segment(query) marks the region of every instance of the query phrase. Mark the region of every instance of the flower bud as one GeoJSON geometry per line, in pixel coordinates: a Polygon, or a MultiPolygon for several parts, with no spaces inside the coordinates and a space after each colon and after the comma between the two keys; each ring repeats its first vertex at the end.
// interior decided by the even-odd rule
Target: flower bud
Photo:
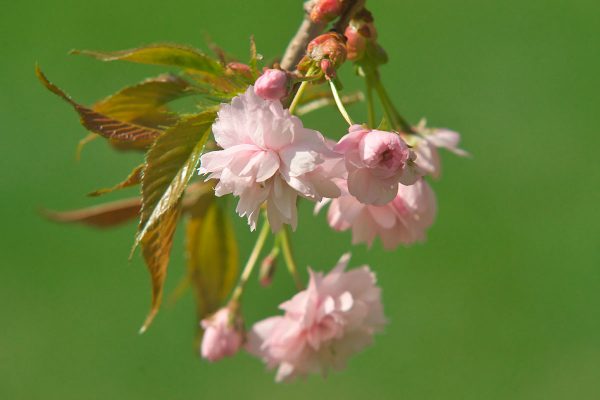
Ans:
{"type": "Polygon", "coordinates": [[[267,69],[256,81],[254,87],[255,94],[266,100],[280,100],[287,95],[288,89],[288,79],[287,75],[284,71],[276,69],[267,69]]]}
{"type": "Polygon", "coordinates": [[[231,75],[241,75],[245,77],[250,79],[253,76],[252,69],[246,64],[238,62],[231,62],[226,65],[226,74],[231,75]]]}
{"type": "Polygon", "coordinates": [[[341,66],[346,59],[346,40],[344,36],[335,32],[329,32],[319,36],[310,42],[307,47],[307,53],[301,61],[299,65],[299,71],[306,72],[313,66],[317,66],[324,74],[326,78],[331,79],[335,74],[335,70],[341,66]]]}
{"type": "Polygon", "coordinates": [[[243,330],[241,317],[232,311],[230,307],[226,307],[219,310],[211,316],[201,321],[201,327],[205,330],[201,345],[201,356],[211,362],[217,361],[224,357],[232,356],[237,353],[241,346],[243,341],[243,330]]]}
{"type": "Polygon", "coordinates": [[[342,10],[343,0],[318,0],[316,4],[313,7],[310,14],[310,18],[313,22],[318,23],[327,23],[332,21],[341,15],[342,10]]]}
{"type": "Polygon", "coordinates": [[[347,55],[349,60],[354,61],[360,61],[367,57],[376,64],[382,64],[387,62],[387,55],[383,49],[377,42],[377,31],[375,27],[373,18],[369,10],[363,9],[353,17],[344,33],[347,40],[347,55]]]}
{"type": "Polygon", "coordinates": [[[278,248],[274,248],[272,252],[263,259],[260,269],[259,274],[259,283],[264,287],[270,286],[272,282],[275,272],[277,265],[277,257],[279,252],[278,248]]]}

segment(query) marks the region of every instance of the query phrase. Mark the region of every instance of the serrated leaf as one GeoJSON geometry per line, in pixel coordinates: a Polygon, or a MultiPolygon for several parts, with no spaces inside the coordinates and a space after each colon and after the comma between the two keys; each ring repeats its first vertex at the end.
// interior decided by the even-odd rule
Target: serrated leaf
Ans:
{"type": "Polygon", "coordinates": [[[223,67],[218,61],[196,49],[191,47],[173,44],[161,44],[159,43],[137,48],[120,51],[108,52],[81,50],[73,50],[71,54],[80,54],[90,56],[103,61],[115,61],[119,60],[145,64],[169,66],[191,69],[213,74],[218,74],[222,72],[223,67]]]}
{"type": "Polygon", "coordinates": [[[177,76],[170,74],[165,74],[145,80],[138,84],[127,87],[91,106],[93,110],[120,121],[136,123],[148,127],[159,128],[172,125],[178,119],[164,106],[168,103],[194,93],[193,89],[187,81],[177,76]]]}
{"type": "Polygon", "coordinates": [[[177,219],[181,210],[181,198],[190,179],[194,173],[204,146],[209,136],[212,123],[216,117],[216,111],[212,110],[184,118],[158,138],[148,152],[142,183],[142,195],[143,201],[139,231],[134,244],[134,250],[138,243],[142,245],[144,257],[152,278],[152,303],[151,310],[141,330],[145,331],[158,311],[162,297],[162,292],[168,264],[168,258],[177,219]]]}
{"type": "Polygon", "coordinates": [[[105,194],[121,189],[137,185],[141,183],[143,172],[145,165],[141,164],[132,170],[126,179],[121,182],[110,188],[105,188],[97,190],[88,194],[88,196],[92,197],[96,197],[105,194]]]}
{"type": "Polygon", "coordinates": [[[173,237],[181,211],[181,203],[178,203],[166,213],[162,217],[160,223],[152,226],[147,229],[145,235],[141,238],[140,243],[144,260],[150,273],[152,286],[151,308],[140,330],[140,333],[145,332],[152,322],[158,311],[162,300],[164,283],[166,279],[167,272],[173,240],[173,237]]]}
{"type": "Polygon", "coordinates": [[[197,302],[197,311],[199,320],[210,314],[214,313],[226,300],[235,283],[239,268],[239,252],[232,222],[229,217],[217,202],[213,201],[206,207],[196,211],[196,216],[189,219],[186,228],[186,246],[189,278],[195,291],[197,302]]]}
{"type": "Polygon", "coordinates": [[[116,120],[77,103],[63,91],[47,79],[40,69],[36,66],[36,73],[41,82],[52,92],[71,104],[80,117],[80,122],[85,128],[106,138],[121,143],[135,143],[141,146],[146,146],[153,142],[162,132],[159,130],[146,127],[135,124],[116,120]]]}
{"type": "Polygon", "coordinates": [[[141,209],[141,197],[134,198],[107,203],[87,208],[63,212],[59,212],[47,210],[42,211],[43,215],[53,221],[63,223],[80,223],[98,228],[107,228],[122,224],[138,217],[141,209]]]}

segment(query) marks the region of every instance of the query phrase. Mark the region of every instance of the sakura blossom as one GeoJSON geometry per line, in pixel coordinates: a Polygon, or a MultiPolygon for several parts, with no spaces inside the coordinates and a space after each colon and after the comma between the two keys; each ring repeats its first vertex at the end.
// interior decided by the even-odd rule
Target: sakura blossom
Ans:
{"type": "Polygon", "coordinates": [[[240,318],[232,312],[230,308],[226,307],[219,310],[212,316],[201,321],[201,327],[205,330],[201,345],[201,356],[211,362],[217,361],[225,357],[232,356],[237,353],[241,346],[243,341],[240,318]]]}
{"type": "Polygon", "coordinates": [[[371,130],[360,125],[352,125],[349,129],[349,133],[342,138],[333,149],[338,152],[343,154],[348,175],[347,182],[348,191],[361,202],[366,204],[383,205],[393,200],[397,193],[399,183],[410,185],[416,182],[419,177],[419,172],[414,163],[415,156],[403,139],[396,133],[377,130],[371,130]]]}
{"type": "Polygon", "coordinates": [[[276,381],[287,381],[313,373],[325,375],[329,369],[339,370],[344,368],[349,357],[371,344],[375,333],[382,331],[386,323],[381,300],[381,290],[376,284],[376,278],[370,267],[366,265],[345,271],[351,255],[345,253],[336,265],[327,275],[309,269],[310,279],[307,289],[296,294],[292,299],[281,304],[284,315],[267,318],[255,324],[248,336],[247,350],[262,359],[269,368],[277,368],[276,381]]]}
{"type": "Polygon", "coordinates": [[[288,87],[288,79],[287,75],[284,71],[276,69],[268,69],[255,81],[254,90],[257,95],[266,100],[280,100],[287,95],[288,87]]]}
{"type": "Polygon", "coordinates": [[[327,159],[339,156],[326,145],[323,137],[319,132],[303,127],[302,122],[283,108],[279,101],[267,101],[256,95],[251,85],[245,93],[234,98],[231,104],[223,104],[218,113],[218,117],[212,128],[216,143],[224,150],[213,151],[205,154],[201,157],[200,173],[209,175],[206,179],[219,179],[215,189],[216,197],[232,193],[240,198],[236,210],[240,216],[246,216],[253,231],[255,228],[261,205],[266,202],[268,219],[274,232],[279,231],[284,224],[290,224],[294,230],[297,224],[296,200],[299,195],[310,200],[319,201],[324,197],[333,198],[339,196],[340,191],[323,169],[318,167],[327,159]]]}
{"type": "Polygon", "coordinates": [[[438,149],[443,148],[459,156],[465,157],[469,156],[469,153],[459,148],[460,134],[451,130],[442,128],[428,128],[426,125],[426,120],[423,118],[415,128],[415,132],[419,135],[411,135],[407,140],[413,144],[417,157],[415,162],[424,173],[430,175],[434,178],[439,178],[441,173],[441,167],[438,149]]]}
{"type": "MultiPolygon", "coordinates": [[[[386,250],[394,250],[399,244],[407,245],[426,240],[426,231],[434,222],[437,210],[436,198],[432,189],[423,179],[419,179],[416,183],[410,186],[398,185],[396,196],[391,202],[381,206],[363,204],[344,189],[340,197],[332,200],[327,215],[329,224],[334,230],[341,231],[352,230],[352,244],[366,243],[370,247],[378,236],[386,250]]],[[[321,209],[323,203],[316,208],[321,209]]]]}

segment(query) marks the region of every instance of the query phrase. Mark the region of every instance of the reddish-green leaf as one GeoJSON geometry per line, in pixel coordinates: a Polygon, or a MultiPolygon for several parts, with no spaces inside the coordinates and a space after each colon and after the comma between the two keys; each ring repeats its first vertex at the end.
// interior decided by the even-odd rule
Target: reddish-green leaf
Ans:
{"type": "Polygon", "coordinates": [[[131,123],[116,120],[77,103],[69,96],[56,86],[49,81],[39,68],[36,68],[37,75],[41,82],[51,91],[73,106],[80,116],[80,121],[85,128],[106,138],[122,143],[130,143],[134,142],[138,145],[146,146],[151,143],[161,134],[160,130],[150,128],[131,123]]]}
{"type": "Polygon", "coordinates": [[[171,44],[154,44],[148,46],[120,51],[108,52],[81,50],[75,50],[71,52],[74,54],[80,54],[90,56],[103,61],[115,61],[119,60],[145,64],[171,66],[195,70],[213,74],[218,74],[222,72],[223,66],[216,60],[194,48],[186,46],[171,44]]]}
{"type": "Polygon", "coordinates": [[[113,192],[113,191],[137,185],[141,183],[143,172],[145,165],[141,164],[131,171],[131,172],[127,178],[121,182],[110,188],[106,188],[97,190],[88,194],[88,196],[95,197],[105,194],[113,192]]]}
{"type": "Polygon", "coordinates": [[[173,125],[177,118],[164,105],[170,102],[195,92],[186,80],[171,74],[164,74],[154,78],[150,78],[136,85],[127,87],[93,105],[93,110],[120,121],[136,123],[148,127],[159,128],[173,125]]]}
{"type": "Polygon", "coordinates": [[[139,231],[134,246],[141,244],[146,262],[152,278],[153,294],[151,310],[141,331],[145,331],[152,321],[160,305],[165,276],[168,264],[168,255],[177,218],[181,208],[181,198],[191,177],[195,172],[201,153],[210,133],[210,128],[217,114],[213,109],[196,115],[186,117],[159,137],[148,152],[142,183],[142,195],[143,201],[139,231]]]}
{"type": "Polygon", "coordinates": [[[100,205],[87,208],[63,212],[45,210],[41,212],[51,220],[63,223],[80,223],[98,228],[109,228],[132,220],[138,217],[141,209],[141,199],[138,197],[130,199],[121,200],[100,205]]]}

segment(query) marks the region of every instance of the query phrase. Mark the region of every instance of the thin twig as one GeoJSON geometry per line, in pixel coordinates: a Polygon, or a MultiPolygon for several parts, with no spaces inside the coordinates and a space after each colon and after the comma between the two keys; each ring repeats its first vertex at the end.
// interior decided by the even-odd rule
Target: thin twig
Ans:
{"type": "MultiPolygon", "coordinates": [[[[313,22],[309,16],[311,11],[317,0],[309,0],[304,3],[305,16],[297,32],[290,42],[283,56],[280,64],[282,69],[292,71],[296,69],[296,66],[304,54],[308,43],[322,32],[325,28],[327,24],[313,22]]],[[[349,22],[356,12],[358,12],[364,6],[365,0],[345,0],[344,10],[334,26],[334,30],[343,34],[349,22]]]]}

